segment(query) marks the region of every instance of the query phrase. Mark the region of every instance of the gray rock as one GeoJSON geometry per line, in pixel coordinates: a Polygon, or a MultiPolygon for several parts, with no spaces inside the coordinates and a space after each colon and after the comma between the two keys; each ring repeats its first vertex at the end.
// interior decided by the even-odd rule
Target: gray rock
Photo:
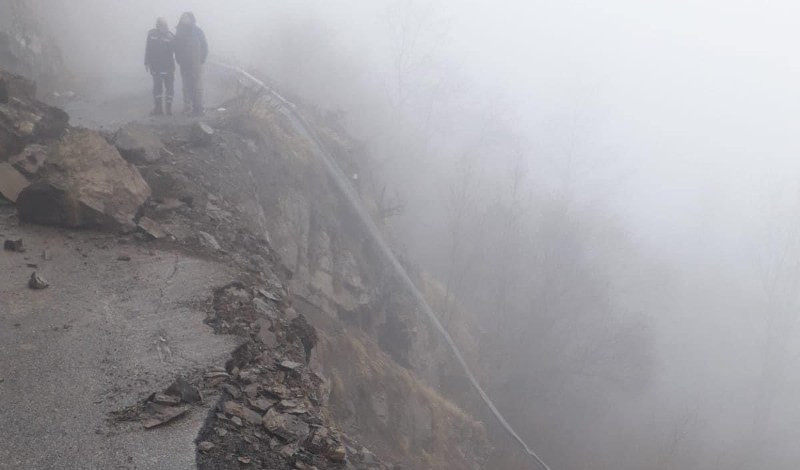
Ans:
{"type": "Polygon", "coordinates": [[[214,448],[216,445],[212,443],[207,441],[203,441],[198,444],[198,449],[202,452],[207,452],[214,448]]]}
{"type": "Polygon", "coordinates": [[[134,217],[141,206],[151,195],[150,188],[135,168],[121,158],[117,150],[96,132],[82,129],[71,131],[52,147],[44,167],[39,173],[40,180],[21,191],[17,201],[17,208],[21,219],[30,222],[71,227],[75,228],[97,226],[117,228],[131,225],[134,217]]]}
{"type": "Polygon", "coordinates": [[[233,398],[236,399],[240,398],[242,394],[241,390],[237,387],[233,385],[229,384],[225,384],[221,386],[225,392],[233,398]]]}
{"type": "Polygon", "coordinates": [[[137,227],[145,233],[152,239],[160,239],[164,238],[168,235],[166,231],[162,228],[160,224],[151,219],[146,217],[142,217],[138,222],[137,227]]]}
{"type": "Polygon", "coordinates": [[[154,403],[171,406],[175,406],[181,404],[181,398],[176,396],[161,393],[157,393],[153,395],[151,401],[154,403]]]}
{"type": "Polygon", "coordinates": [[[145,411],[145,416],[142,422],[144,428],[149,429],[166,424],[183,415],[189,410],[189,406],[177,407],[169,406],[153,403],[149,403],[145,411]]]}
{"type": "Polygon", "coordinates": [[[27,144],[49,138],[56,139],[62,136],[68,125],[69,117],[64,111],[41,103],[35,98],[36,86],[34,82],[20,76],[0,71],[0,161],[20,152],[27,144]]]}
{"type": "Polygon", "coordinates": [[[43,145],[33,144],[28,146],[20,153],[10,158],[8,162],[21,173],[29,178],[35,177],[44,166],[47,159],[49,150],[43,145]]]}
{"type": "Polygon", "coordinates": [[[239,418],[251,424],[256,425],[261,424],[262,420],[261,414],[243,405],[230,401],[226,401],[223,406],[223,411],[228,415],[239,418]]]}
{"type": "Polygon", "coordinates": [[[196,236],[200,244],[205,247],[215,250],[221,250],[221,246],[213,236],[203,231],[199,231],[196,236]]]}
{"type": "Polygon", "coordinates": [[[179,377],[167,389],[165,393],[173,396],[180,397],[182,401],[190,404],[201,403],[203,398],[199,389],[184,379],[179,377]]]}
{"type": "Polygon", "coordinates": [[[259,320],[260,328],[258,335],[259,340],[269,349],[275,349],[278,345],[278,341],[277,337],[275,333],[269,330],[271,323],[269,320],[264,320],[260,321],[259,320]]]}
{"type": "Polygon", "coordinates": [[[310,431],[309,425],[295,416],[281,413],[272,408],[263,416],[263,425],[269,432],[287,441],[296,441],[305,439],[308,435],[310,431]]]}
{"type": "Polygon", "coordinates": [[[281,362],[280,361],[279,366],[284,369],[293,371],[296,370],[302,366],[302,364],[293,361],[287,360],[285,360],[281,362]]]}
{"type": "Polygon", "coordinates": [[[27,187],[31,184],[30,183],[27,178],[10,164],[4,162],[0,164],[0,194],[10,201],[12,202],[16,202],[20,193],[27,187]]]}
{"type": "Polygon", "coordinates": [[[161,141],[155,133],[138,123],[130,123],[125,125],[116,132],[113,138],[113,143],[124,159],[132,163],[141,164],[147,164],[157,162],[161,157],[162,153],[165,149],[161,141]]]}
{"type": "Polygon", "coordinates": [[[35,272],[33,272],[30,277],[28,284],[28,287],[35,290],[40,290],[45,289],[49,287],[49,283],[42,277],[35,272]]]}
{"type": "Polygon", "coordinates": [[[197,122],[192,126],[191,131],[190,137],[192,142],[196,145],[206,145],[210,143],[215,135],[215,131],[212,127],[205,123],[197,122]]]}

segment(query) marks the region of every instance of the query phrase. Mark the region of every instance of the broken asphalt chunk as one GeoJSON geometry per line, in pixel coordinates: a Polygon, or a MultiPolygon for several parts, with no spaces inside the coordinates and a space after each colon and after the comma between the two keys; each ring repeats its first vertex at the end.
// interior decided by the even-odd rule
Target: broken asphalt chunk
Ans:
{"type": "Polygon", "coordinates": [[[18,239],[16,240],[4,240],[4,250],[8,251],[17,252],[21,253],[25,251],[23,244],[23,239],[18,239]]]}

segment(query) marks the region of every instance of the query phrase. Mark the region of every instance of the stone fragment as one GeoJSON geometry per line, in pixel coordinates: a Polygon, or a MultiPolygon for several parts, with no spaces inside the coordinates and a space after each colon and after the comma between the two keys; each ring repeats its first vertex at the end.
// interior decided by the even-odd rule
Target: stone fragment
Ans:
{"type": "Polygon", "coordinates": [[[45,139],[57,139],[63,134],[68,125],[69,117],[64,111],[41,103],[35,98],[36,86],[34,82],[21,76],[12,74],[4,71],[0,71],[0,159],[4,160],[9,157],[18,153],[29,143],[45,139]]]}
{"type": "Polygon", "coordinates": [[[279,404],[279,406],[285,413],[297,415],[307,414],[308,410],[304,405],[293,400],[282,400],[279,404]]]}
{"type": "Polygon", "coordinates": [[[28,287],[34,290],[40,290],[45,289],[49,287],[49,283],[42,277],[35,272],[33,272],[29,278],[28,287]]]}
{"type": "Polygon", "coordinates": [[[174,198],[165,198],[163,201],[155,206],[155,211],[160,212],[166,212],[176,210],[184,206],[185,204],[184,202],[178,199],[174,198]]]}
{"type": "Polygon", "coordinates": [[[238,457],[238,461],[243,464],[247,465],[251,463],[252,459],[250,457],[244,456],[240,456],[242,457],[238,457]]]}
{"type": "Polygon", "coordinates": [[[267,412],[277,401],[264,398],[259,398],[257,399],[253,399],[249,400],[250,405],[255,409],[259,410],[263,413],[267,412]]]}
{"type": "Polygon", "coordinates": [[[221,250],[221,246],[213,236],[207,233],[202,231],[198,231],[196,235],[197,241],[203,246],[215,250],[221,250]]]}
{"type": "Polygon", "coordinates": [[[269,320],[274,321],[276,320],[278,315],[274,308],[269,305],[263,300],[259,298],[253,298],[253,304],[257,312],[267,317],[269,320]]]}
{"type": "Polygon", "coordinates": [[[279,366],[284,369],[292,371],[296,370],[302,366],[302,364],[292,361],[288,360],[284,360],[279,363],[279,366]]]}
{"type": "Polygon", "coordinates": [[[215,134],[215,130],[207,124],[201,122],[197,122],[192,126],[190,134],[191,142],[196,145],[200,146],[209,144],[212,140],[215,134]]]}
{"type": "Polygon", "coordinates": [[[124,159],[132,163],[139,164],[147,164],[157,162],[161,157],[163,148],[163,144],[156,134],[147,128],[138,123],[130,123],[125,125],[116,132],[113,138],[113,143],[124,159]]]}
{"type": "Polygon", "coordinates": [[[202,402],[202,395],[199,389],[181,377],[179,377],[166,389],[165,393],[173,396],[180,397],[182,401],[190,404],[194,404],[202,402]]]}
{"type": "Polygon", "coordinates": [[[296,417],[288,414],[281,413],[272,408],[263,416],[263,425],[269,432],[287,441],[295,441],[304,439],[308,435],[310,430],[308,424],[296,417]]]}
{"type": "Polygon", "coordinates": [[[233,385],[229,384],[224,384],[222,387],[225,392],[233,398],[236,399],[240,398],[242,394],[241,390],[237,387],[233,385]]]}
{"type": "Polygon", "coordinates": [[[347,451],[343,445],[339,445],[331,449],[328,454],[328,457],[331,461],[339,463],[346,461],[347,457],[347,451]]]}
{"type": "Polygon", "coordinates": [[[146,235],[152,239],[161,239],[166,237],[167,235],[166,231],[162,228],[160,224],[151,219],[147,217],[141,217],[137,225],[138,228],[143,231],[146,235]]]}
{"type": "Polygon", "coordinates": [[[261,325],[258,335],[259,340],[269,349],[275,349],[278,345],[278,339],[275,333],[269,330],[269,324],[266,322],[258,321],[261,325]]]}
{"type": "Polygon", "coordinates": [[[0,165],[0,194],[11,202],[17,202],[19,195],[30,183],[27,178],[10,164],[3,162],[0,165]]]}
{"type": "Polygon", "coordinates": [[[254,398],[258,397],[261,385],[258,383],[252,383],[250,384],[245,386],[243,390],[244,394],[246,395],[250,398],[254,398]]]}
{"type": "Polygon", "coordinates": [[[241,419],[251,424],[256,425],[260,424],[262,421],[262,416],[249,408],[233,401],[226,401],[223,405],[223,411],[227,414],[241,419]]]}
{"type": "Polygon", "coordinates": [[[29,178],[36,176],[43,167],[47,159],[48,152],[48,148],[43,145],[36,144],[32,144],[25,147],[21,153],[10,158],[9,163],[22,174],[29,178]]]}
{"type": "Polygon", "coordinates": [[[290,458],[296,454],[297,452],[297,448],[298,447],[293,444],[289,444],[284,446],[278,451],[284,458],[290,458]]]}
{"type": "Polygon", "coordinates": [[[207,452],[214,448],[216,445],[212,443],[207,441],[203,441],[198,444],[198,449],[202,452],[207,452]]]}
{"type": "Polygon", "coordinates": [[[271,300],[275,302],[280,302],[281,298],[277,295],[264,289],[258,289],[257,293],[267,299],[271,300]]]}
{"type": "Polygon", "coordinates": [[[145,429],[150,429],[170,422],[179,417],[184,415],[190,408],[187,406],[177,407],[161,405],[154,403],[149,403],[145,412],[147,417],[142,422],[145,429]]]}
{"type": "Polygon", "coordinates": [[[329,446],[328,428],[321,427],[316,429],[311,437],[306,444],[306,449],[315,454],[324,454],[328,450],[329,446]]]}
{"type": "Polygon", "coordinates": [[[153,395],[151,401],[154,403],[171,406],[179,405],[181,402],[181,398],[176,396],[161,393],[157,393],[153,395]]]}

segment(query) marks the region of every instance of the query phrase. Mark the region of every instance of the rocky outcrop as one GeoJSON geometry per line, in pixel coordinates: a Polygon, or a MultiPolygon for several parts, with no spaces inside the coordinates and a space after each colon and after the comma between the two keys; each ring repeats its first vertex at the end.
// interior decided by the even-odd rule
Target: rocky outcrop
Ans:
{"type": "Polygon", "coordinates": [[[78,228],[95,226],[112,227],[131,227],[139,208],[150,196],[150,189],[137,170],[122,159],[118,151],[96,132],[82,129],[73,129],[52,147],[42,169],[37,175],[38,181],[21,192],[17,201],[18,214],[25,221],[78,228]]]}
{"type": "Polygon", "coordinates": [[[26,145],[60,138],[67,128],[69,117],[64,111],[44,104],[35,99],[36,86],[33,82],[20,76],[8,73],[0,70],[0,160],[6,160],[11,156],[21,152],[26,145]]]}
{"type": "Polygon", "coordinates": [[[41,13],[38,8],[49,8],[46,1],[34,6],[32,1],[13,0],[0,2],[0,68],[31,78],[39,85],[40,91],[49,94],[71,80],[57,40],[45,32],[47,28],[40,21],[41,13]]]}

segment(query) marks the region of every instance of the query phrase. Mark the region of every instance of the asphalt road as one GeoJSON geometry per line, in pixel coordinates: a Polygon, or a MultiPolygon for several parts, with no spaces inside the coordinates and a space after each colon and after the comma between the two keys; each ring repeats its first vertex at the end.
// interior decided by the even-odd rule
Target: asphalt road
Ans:
{"type": "Polygon", "coordinates": [[[120,243],[114,236],[93,232],[77,232],[45,227],[18,225],[12,207],[0,206],[0,240],[23,238],[26,253],[0,251],[0,437],[0,469],[121,469],[154,470],[195,468],[195,438],[208,410],[198,409],[172,425],[146,432],[136,423],[118,425],[108,420],[108,413],[130,405],[171,383],[177,374],[224,363],[235,346],[235,339],[216,335],[203,323],[204,313],[193,307],[210,295],[212,286],[228,283],[233,277],[223,266],[169,252],[153,251],[147,246],[120,243]],[[37,291],[27,288],[27,280],[35,270],[52,284],[48,289],[37,291]],[[120,255],[130,256],[131,261],[118,261],[120,255]],[[43,260],[42,251],[47,250],[50,260],[43,260]]]}

